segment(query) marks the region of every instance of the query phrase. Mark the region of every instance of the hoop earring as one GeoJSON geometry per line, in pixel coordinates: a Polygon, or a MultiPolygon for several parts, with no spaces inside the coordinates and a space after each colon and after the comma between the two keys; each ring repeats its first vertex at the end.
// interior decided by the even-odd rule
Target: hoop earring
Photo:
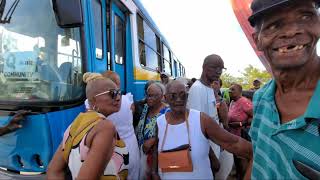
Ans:
{"type": "Polygon", "coordinates": [[[97,110],[95,105],[94,104],[93,109],[94,111],[99,112],[99,107],[97,110]]]}

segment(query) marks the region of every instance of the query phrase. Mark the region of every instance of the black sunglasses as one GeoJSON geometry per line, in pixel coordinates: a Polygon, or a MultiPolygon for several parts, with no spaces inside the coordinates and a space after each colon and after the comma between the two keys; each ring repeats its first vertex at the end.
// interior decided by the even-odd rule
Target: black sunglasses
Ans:
{"type": "Polygon", "coordinates": [[[168,99],[175,101],[179,99],[177,98],[179,98],[184,101],[187,100],[188,96],[188,93],[184,92],[179,92],[181,93],[170,93],[166,94],[167,98],[170,98],[168,99]]]}
{"type": "Polygon", "coordinates": [[[119,94],[121,97],[121,90],[119,89],[113,89],[111,90],[105,91],[94,96],[95,97],[106,94],[109,94],[112,99],[116,99],[119,94]]]}

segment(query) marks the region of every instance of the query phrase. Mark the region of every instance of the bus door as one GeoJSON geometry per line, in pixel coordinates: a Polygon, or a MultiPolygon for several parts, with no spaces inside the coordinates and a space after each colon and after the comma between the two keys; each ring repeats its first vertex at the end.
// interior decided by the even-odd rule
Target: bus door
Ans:
{"type": "Polygon", "coordinates": [[[112,3],[111,8],[111,64],[112,70],[118,73],[120,77],[121,83],[121,88],[122,92],[127,90],[126,83],[126,52],[126,26],[125,15],[115,3],[112,3]]]}

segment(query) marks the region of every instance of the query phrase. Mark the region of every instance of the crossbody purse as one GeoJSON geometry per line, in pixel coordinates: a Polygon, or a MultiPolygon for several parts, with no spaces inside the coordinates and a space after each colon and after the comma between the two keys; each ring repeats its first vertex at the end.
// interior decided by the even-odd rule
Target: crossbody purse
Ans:
{"type": "Polygon", "coordinates": [[[191,147],[189,129],[188,116],[187,114],[186,120],[185,120],[187,128],[188,134],[188,143],[190,144],[183,145],[173,149],[169,150],[163,151],[163,147],[166,139],[168,126],[168,122],[167,121],[163,142],[162,140],[161,151],[158,155],[158,162],[162,172],[191,172],[193,171],[193,167],[192,162],[190,151],[191,151],[191,147]]]}

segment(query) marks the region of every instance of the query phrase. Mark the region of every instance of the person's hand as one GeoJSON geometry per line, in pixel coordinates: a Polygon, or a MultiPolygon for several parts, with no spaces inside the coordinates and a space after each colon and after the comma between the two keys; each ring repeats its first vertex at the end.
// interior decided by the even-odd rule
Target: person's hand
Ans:
{"type": "Polygon", "coordinates": [[[12,117],[10,121],[6,127],[11,131],[13,131],[17,129],[22,128],[22,124],[21,126],[22,120],[23,122],[25,118],[23,117],[26,115],[29,113],[30,113],[30,111],[22,110],[19,111],[12,117]]]}
{"type": "Polygon", "coordinates": [[[144,141],[143,148],[143,152],[146,154],[148,154],[152,148],[156,141],[156,138],[151,138],[149,139],[144,141]]]}

